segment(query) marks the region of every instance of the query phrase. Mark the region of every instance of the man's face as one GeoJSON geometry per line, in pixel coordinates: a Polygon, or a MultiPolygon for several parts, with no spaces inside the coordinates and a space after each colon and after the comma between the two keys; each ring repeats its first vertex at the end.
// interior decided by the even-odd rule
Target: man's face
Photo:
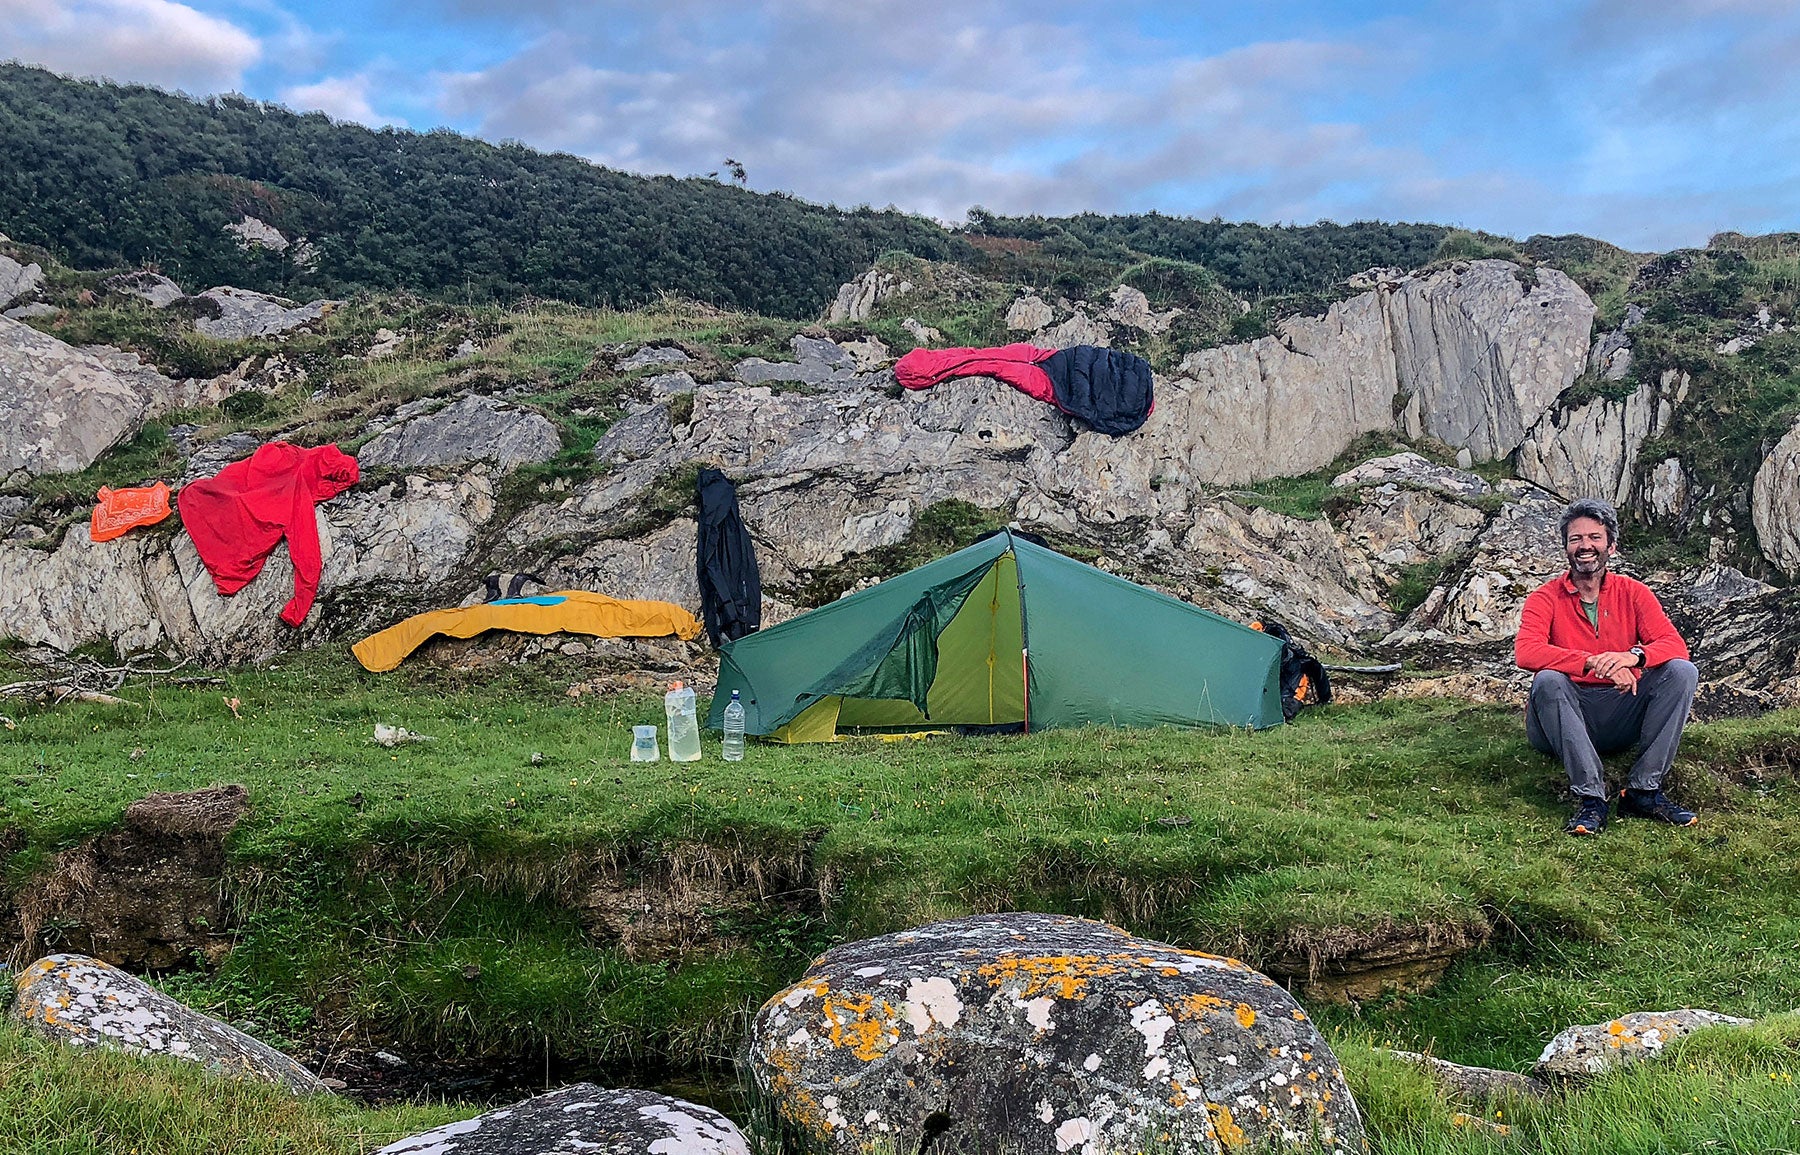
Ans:
{"type": "Polygon", "coordinates": [[[1603,524],[1596,519],[1581,517],[1572,520],[1567,529],[1565,545],[1571,573],[1579,577],[1591,577],[1602,573],[1616,550],[1603,524]]]}

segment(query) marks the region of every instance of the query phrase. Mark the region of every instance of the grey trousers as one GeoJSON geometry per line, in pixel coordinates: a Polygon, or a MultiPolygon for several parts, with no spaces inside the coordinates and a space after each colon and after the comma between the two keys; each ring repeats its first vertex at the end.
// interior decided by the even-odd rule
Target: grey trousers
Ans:
{"type": "Polygon", "coordinates": [[[1631,769],[1628,785],[1635,790],[1657,791],[1672,764],[1697,687],[1698,675],[1693,662],[1677,659],[1643,671],[1635,695],[1611,687],[1576,684],[1567,674],[1543,670],[1534,677],[1526,712],[1526,732],[1529,743],[1540,752],[1555,755],[1563,762],[1575,795],[1600,798],[1608,796],[1600,756],[1637,745],[1641,751],[1631,769]]]}

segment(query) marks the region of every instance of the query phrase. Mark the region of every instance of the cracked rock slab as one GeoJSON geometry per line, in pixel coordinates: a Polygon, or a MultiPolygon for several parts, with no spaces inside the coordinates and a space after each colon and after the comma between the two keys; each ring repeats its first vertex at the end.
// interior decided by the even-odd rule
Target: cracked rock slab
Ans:
{"type": "Polygon", "coordinates": [[[730,1121],[715,1111],[672,1097],[644,1090],[604,1090],[590,1083],[582,1083],[401,1140],[380,1149],[377,1155],[750,1155],[746,1139],[730,1121]]]}
{"type": "Polygon", "coordinates": [[[561,449],[561,440],[554,424],[541,414],[519,408],[497,398],[467,395],[432,413],[415,416],[375,436],[357,452],[362,466],[409,468],[467,464],[483,460],[492,462],[503,473],[552,459],[561,449]]]}
{"type": "Polygon", "coordinates": [[[39,960],[14,978],[17,999],[10,1013],[13,1020],[43,1037],[75,1047],[105,1047],[143,1055],[165,1056],[198,1063],[226,1077],[281,1086],[297,1094],[317,1093],[327,1089],[318,1078],[288,1056],[238,1030],[183,1005],[126,972],[82,955],[56,954],[39,960]]]}
{"type": "Polygon", "coordinates": [[[207,290],[198,296],[217,303],[221,314],[215,318],[201,317],[195,321],[195,329],[205,336],[223,340],[237,340],[274,335],[322,317],[340,302],[317,300],[304,305],[285,299],[228,285],[207,290]]]}
{"type": "Polygon", "coordinates": [[[937,1150],[1053,1155],[1156,1149],[1208,1153],[1295,1147],[1347,1154],[1365,1149],[1362,1121],[1337,1063],[1321,1033],[1281,986],[1241,962],[1141,939],[1103,922],[1024,913],[972,916],[838,947],[819,959],[799,982],[772,997],[754,1017],[747,1061],[754,1084],[787,1123],[831,1152],[852,1152],[883,1144],[909,1151],[927,1135],[937,1150]]]}

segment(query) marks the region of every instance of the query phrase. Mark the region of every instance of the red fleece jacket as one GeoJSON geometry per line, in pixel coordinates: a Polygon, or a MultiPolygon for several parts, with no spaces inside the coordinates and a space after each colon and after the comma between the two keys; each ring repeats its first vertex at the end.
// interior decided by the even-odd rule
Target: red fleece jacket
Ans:
{"type": "Polygon", "coordinates": [[[1530,671],[1557,670],[1584,684],[1609,685],[1611,680],[1586,671],[1583,664],[1591,654],[1626,651],[1637,645],[1645,651],[1644,669],[1690,656],[1687,646],[1647,585],[1621,574],[1609,573],[1604,577],[1597,602],[1599,622],[1598,629],[1588,618],[1572,579],[1565,573],[1530,593],[1525,602],[1515,643],[1516,665],[1530,671]]]}
{"type": "Polygon", "coordinates": [[[308,449],[279,441],[262,445],[247,459],[230,464],[216,476],[191,483],[181,490],[177,502],[182,521],[222,597],[235,594],[259,574],[270,552],[285,535],[295,573],[295,593],[279,615],[284,623],[297,628],[309,612],[318,588],[322,562],[314,505],[339,494],[358,481],[358,462],[332,445],[308,449]]]}

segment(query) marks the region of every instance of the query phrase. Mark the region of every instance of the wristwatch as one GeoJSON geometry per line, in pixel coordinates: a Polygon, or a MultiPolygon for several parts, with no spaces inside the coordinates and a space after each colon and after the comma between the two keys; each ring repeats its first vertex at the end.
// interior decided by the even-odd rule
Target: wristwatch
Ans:
{"type": "Polygon", "coordinates": [[[1632,646],[1629,651],[1637,658],[1637,668],[1643,668],[1646,664],[1646,654],[1643,648],[1639,646],[1632,646]]]}

